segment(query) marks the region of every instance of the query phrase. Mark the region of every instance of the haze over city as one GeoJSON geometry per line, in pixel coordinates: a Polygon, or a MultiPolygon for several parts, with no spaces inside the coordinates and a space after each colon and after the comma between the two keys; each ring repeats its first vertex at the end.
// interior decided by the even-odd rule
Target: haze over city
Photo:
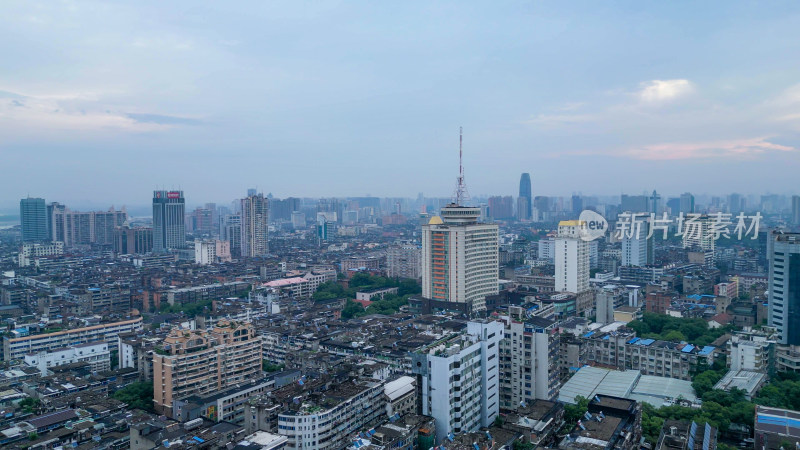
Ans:
{"type": "Polygon", "coordinates": [[[0,49],[5,65],[0,75],[0,209],[15,212],[20,197],[39,196],[79,206],[147,205],[154,188],[182,188],[190,202],[230,201],[252,185],[278,196],[415,196],[448,197],[457,171],[458,128],[463,125],[465,174],[473,195],[513,194],[521,170],[532,174],[534,195],[613,195],[658,190],[662,193],[791,193],[800,164],[800,38],[800,5],[794,2],[687,3],[508,2],[502,3],[446,2],[250,2],[248,6],[191,2],[150,3],[64,2],[41,3],[6,1],[0,19],[0,49]]]}
{"type": "Polygon", "coordinates": [[[537,1],[192,1],[7,0],[0,5],[0,445],[9,450],[800,450],[800,2],[794,1],[661,2],[537,1]]]}

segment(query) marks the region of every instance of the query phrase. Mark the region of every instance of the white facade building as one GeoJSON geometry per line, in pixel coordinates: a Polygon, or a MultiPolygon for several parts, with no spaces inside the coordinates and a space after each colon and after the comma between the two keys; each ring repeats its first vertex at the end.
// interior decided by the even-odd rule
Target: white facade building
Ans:
{"type": "Polygon", "coordinates": [[[608,285],[599,289],[595,294],[596,304],[596,322],[602,324],[610,324],[615,322],[614,315],[615,300],[618,296],[615,285],[608,285]]]}
{"type": "Polygon", "coordinates": [[[216,259],[216,245],[214,240],[195,240],[194,248],[195,252],[195,264],[208,265],[214,263],[216,259]]]}
{"type": "Polygon", "coordinates": [[[93,372],[99,372],[111,370],[109,345],[105,341],[86,344],[49,351],[44,351],[29,354],[24,356],[24,362],[29,366],[38,368],[43,376],[47,376],[50,368],[63,365],[81,362],[85,362],[89,363],[93,372]]]}
{"type": "Polygon", "coordinates": [[[546,260],[553,261],[555,257],[555,239],[551,237],[546,238],[538,240],[538,259],[542,260],[546,260]]]}
{"type": "Polygon", "coordinates": [[[380,420],[386,417],[386,401],[383,382],[364,382],[357,385],[345,383],[327,392],[331,398],[328,403],[337,403],[328,407],[312,403],[305,403],[296,411],[288,408],[278,415],[278,434],[288,437],[287,448],[311,450],[336,450],[344,448],[348,445],[347,441],[353,434],[363,430],[367,427],[377,425],[380,420]],[[343,391],[338,398],[334,396],[337,390],[343,391]]]}
{"type": "Polygon", "coordinates": [[[64,243],[59,241],[48,243],[24,243],[20,248],[18,256],[18,267],[26,267],[36,263],[35,260],[42,257],[63,255],[64,243]]]}
{"type": "Polygon", "coordinates": [[[4,360],[22,359],[27,354],[32,352],[37,353],[57,349],[68,346],[73,346],[100,341],[108,343],[110,350],[117,350],[117,336],[122,333],[142,332],[142,318],[138,317],[134,319],[85,327],[50,333],[11,338],[7,336],[3,338],[4,352],[4,360]]]}
{"type": "Polygon", "coordinates": [[[499,347],[504,335],[504,328],[502,322],[493,321],[489,322],[468,322],[466,333],[441,340],[412,355],[412,371],[421,377],[420,393],[422,408],[422,414],[434,417],[436,425],[436,442],[441,442],[451,432],[457,434],[475,431],[482,427],[490,426],[499,413],[499,347]]]}
{"type": "Polygon", "coordinates": [[[776,342],[764,336],[751,336],[734,334],[728,342],[727,347],[730,356],[728,360],[730,371],[737,371],[742,370],[751,371],[767,372],[770,367],[771,356],[774,352],[776,342]]]}
{"type": "Polygon", "coordinates": [[[232,259],[230,251],[230,242],[225,240],[211,239],[205,240],[195,240],[194,248],[195,250],[195,264],[205,265],[222,262],[230,262],[232,259]]]}
{"type": "Polygon", "coordinates": [[[498,225],[479,223],[480,207],[465,207],[451,204],[441,209],[441,217],[435,216],[422,228],[422,295],[427,298],[449,302],[469,303],[473,311],[485,310],[485,296],[498,294],[498,270],[499,266],[498,225]]]}
{"type": "Polygon", "coordinates": [[[709,252],[713,255],[715,251],[715,245],[716,241],[712,226],[714,218],[705,214],[701,215],[697,214],[688,214],[684,219],[681,230],[683,234],[682,239],[684,248],[698,248],[705,252],[709,252]]]}
{"type": "Polygon", "coordinates": [[[579,294],[589,290],[590,267],[588,242],[580,239],[581,221],[574,220],[570,221],[560,221],[558,228],[558,234],[555,240],[555,292],[567,292],[579,294]]]}
{"type": "Polygon", "coordinates": [[[649,231],[649,222],[645,214],[637,214],[633,221],[636,225],[633,230],[626,230],[622,238],[622,266],[644,266],[653,263],[652,256],[653,256],[652,239],[647,239],[649,231]]]}

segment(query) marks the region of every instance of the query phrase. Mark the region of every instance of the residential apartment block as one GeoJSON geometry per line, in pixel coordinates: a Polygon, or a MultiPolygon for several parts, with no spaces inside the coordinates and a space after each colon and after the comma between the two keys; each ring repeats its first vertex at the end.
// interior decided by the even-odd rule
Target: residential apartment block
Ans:
{"type": "Polygon", "coordinates": [[[588,332],[581,336],[586,346],[586,360],[589,365],[599,365],[605,367],[611,367],[621,370],[637,370],[646,375],[660,376],[686,380],[691,380],[691,372],[700,364],[706,364],[711,365],[719,349],[710,346],[700,347],[685,343],[678,343],[635,337],[635,333],[614,329],[618,323],[597,330],[588,332]]]}
{"type": "Polygon", "coordinates": [[[142,332],[142,317],[137,317],[133,319],[50,333],[10,338],[8,335],[3,338],[4,352],[4,360],[22,359],[26,354],[44,352],[66,347],[101,341],[109,344],[109,351],[117,350],[118,335],[123,333],[142,332]]]}
{"type": "Polygon", "coordinates": [[[560,336],[555,322],[541,317],[528,317],[524,308],[510,305],[508,314],[499,316],[504,326],[504,336],[500,345],[500,408],[506,410],[514,410],[521,405],[532,402],[537,399],[550,400],[555,399],[560,383],[560,368],[558,362],[560,336]]]}
{"type": "Polygon", "coordinates": [[[499,395],[500,376],[499,365],[499,348],[504,335],[504,328],[502,323],[495,321],[487,322],[468,322],[466,332],[452,334],[412,353],[412,372],[417,375],[423,415],[432,416],[436,422],[436,441],[441,442],[450,433],[461,433],[474,431],[481,427],[489,426],[498,415],[500,402],[499,395]]]}
{"type": "Polygon", "coordinates": [[[172,415],[173,401],[194,395],[202,395],[221,390],[252,379],[261,374],[261,340],[255,333],[254,327],[249,323],[239,323],[221,320],[211,331],[182,330],[174,327],[153,356],[154,400],[156,409],[163,414],[172,415]]]}

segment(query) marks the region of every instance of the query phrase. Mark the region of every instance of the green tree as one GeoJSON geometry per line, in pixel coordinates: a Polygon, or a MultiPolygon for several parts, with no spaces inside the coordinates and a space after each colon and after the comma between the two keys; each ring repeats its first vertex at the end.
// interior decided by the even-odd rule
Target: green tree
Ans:
{"type": "Polygon", "coordinates": [[[647,442],[654,446],[660,434],[665,419],[657,415],[657,413],[654,407],[648,403],[642,403],[642,416],[641,425],[643,434],[647,442]]]}
{"type": "Polygon", "coordinates": [[[527,442],[523,440],[518,439],[513,442],[512,447],[513,450],[534,450],[535,446],[530,442],[527,442]]]}
{"type": "Polygon", "coordinates": [[[569,404],[565,404],[565,411],[564,418],[565,422],[568,426],[571,429],[584,415],[588,409],[589,400],[586,398],[578,395],[575,399],[577,403],[575,405],[569,404]]]}
{"type": "Polygon", "coordinates": [[[345,296],[345,291],[342,285],[336,282],[327,282],[320,285],[315,293],[312,295],[312,299],[316,301],[327,300],[333,299],[340,298],[345,296]]]}
{"type": "Polygon", "coordinates": [[[679,342],[686,341],[686,337],[684,334],[677,330],[672,330],[668,332],[663,336],[663,340],[673,342],[679,342]]]}
{"type": "Polygon", "coordinates": [[[493,423],[493,426],[498,428],[503,426],[505,421],[503,417],[499,415],[497,415],[493,423]]]}
{"type": "Polygon", "coordinates": [[[262,370],[265,372],[270,373],[280,371],[284,369],[286,365],[280,364],[273,364],[269,361],[265,359],[263,360],[262,361],[262,370]]]}
{"type": "Polygon", "coordinates": [[[417,295],[421,293],[421,286],[415,280],[409,279],[404,279],[399,282],[398,288],[398,293],[400,296],[413,295],[417,295]]]}
{"type": "Polygon", "coordinates": [[[703,397],[705,393],[713,389],[714,385],[722,378],[722,375],[714,371],[706,371],[697,375],[692,382],[692,386],[699,397],[703,397]]]}
{"type": "Polygon", "coordinates": [[[127,404],[129,407],[141,409],[150,412],[154,412],[153,401],[153,395],[154,389],[153,382],[134,382],[116,391],[112,396],[115,399],[127,404]]]}
{"type": "Polygon", "coordinates": [[[366,314],[366,312],[361,304],[348,299],[346,304],[340,316],[344,319],[349,319],[362,316],[366,314]]]}
{"type": "Polygon", "coordinates": [[[28,397],[20,401],[19,405],[25,413],[29,413],[29,414],[37,412],[41,404],[41,402],[38,398],[28,397]]]}

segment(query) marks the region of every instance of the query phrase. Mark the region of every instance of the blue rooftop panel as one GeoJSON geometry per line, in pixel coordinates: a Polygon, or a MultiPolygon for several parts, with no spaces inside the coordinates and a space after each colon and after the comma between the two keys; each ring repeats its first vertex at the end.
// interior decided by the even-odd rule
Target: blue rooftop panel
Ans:
{"type": "Polygon", "coordinates": [[[604,340],[609,340],[609,336],[607,335],[602,338],[604,340]]]}
{"type": "Polygon", "coordinates": [[[594,331],[589,331],[591,332],[586,333],[583,337],[587,338],[592,336],[594,333],[594,331]]]}
{"type": "Polygon", "coordinates": [[[712,353],[715,349],[715,347],[711,346],[706,346],[698,353],[701,355],[707,355],[712,353]]]}
{"type": "Polygon", "coordinates": [[[686,346],[685,345],[681,351],[684,353],[690,353],[696,347],[692,346],[694,345],[688,344],[686,346]]]}
{"type": "Polygon", "coordinates": [[[639,341],[640,339],[639,337],[635,337],[627,342],[629,344],[633,344],[639,341]]]}
{"type": "Polygon", "coordinates": [[[650,345],[656,341],[653,339],[644,339],[638,342],[637,341],[637,345],[649,346],[650,345]]]}

